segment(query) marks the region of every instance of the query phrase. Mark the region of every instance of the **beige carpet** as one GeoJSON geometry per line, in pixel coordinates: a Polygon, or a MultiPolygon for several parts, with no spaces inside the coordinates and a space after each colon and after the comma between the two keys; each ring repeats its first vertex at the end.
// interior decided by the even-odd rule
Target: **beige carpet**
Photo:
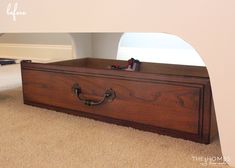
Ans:
{"type": "MultiPolygon", "coordinates": [[[[205,145],[183,140],[160,135],[148,132],[141,131],[134,129],[96,121],[80,117],[65,114],[29,106],[23,105],[22,99],[21,89],[0,92],[0,168],[93,168],[178,168],[202,167],[202,163],[209,163],[200,161],[200,158],[221,156],[220,146],[218,140],[209,145],[205,145]],[[196,156],[199,160],[193,160],[196,156]]],[[[226,166],[213,166],[216,167],[228,167],[226,166]]],[[[212,168],[212,165],[207,166],[212,168]]]]}

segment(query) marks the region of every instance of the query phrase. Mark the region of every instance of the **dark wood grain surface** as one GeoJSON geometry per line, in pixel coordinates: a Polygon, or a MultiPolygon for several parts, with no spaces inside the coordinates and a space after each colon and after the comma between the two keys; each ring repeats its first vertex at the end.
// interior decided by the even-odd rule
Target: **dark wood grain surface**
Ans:
{"type": "Polygon", "coordinates": [[[137,128],[143,127],[143,129],[192,140],[198,142],[209,143],[211,138],[211,127],[212,123],[211,116],[212,111],[211,106],[211,95],[210,84],[206,68],[200,67],[166,65],[162,65],[147,63],[148,67],[144,68],[139,72],[130,72],[109,70],[108,65],[115,63],[121,63],[113,60],[93,59],[83,59],[79,60],[66,61],[47,64],[32,63],[25,61],[21,62],[22,68],[23,91],[25,103],[42,107],[45,107],[78,115],[83,115],[97,119],[115,121],[115,123],[131,126],[137,128]],[[116,92],[116,98],[111,102],[106,101],[102,105],[96,106],[88,106],[81,103],[71,89],[75,83],[79,84],[82,90],[82,95],[85,99],[89,99],[97,101],[101,99],[106,89],[111,88],[116,92]]]}

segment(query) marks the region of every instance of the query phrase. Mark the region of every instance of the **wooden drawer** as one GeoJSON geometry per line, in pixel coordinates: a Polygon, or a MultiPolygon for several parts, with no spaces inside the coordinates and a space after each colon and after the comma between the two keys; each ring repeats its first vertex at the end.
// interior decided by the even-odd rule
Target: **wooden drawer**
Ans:
{"type": "Polygon", "coordinates": [[[24,62],[22,64],[22,72],[24,100],[26,104],[36,105],[76,114],[86,113],[93,118],[99,119],[103,118],[118,121],[114,123],[126,125],[170,135],[205,143],[209,143],[210,127],[210,111],[205,115],[207,108],[205,99],[210,100],[211,96],[205,95],[206,87],[208,87],[208,79],[197,79],[192,82],[192,78],[186,78],[181,76],[171,77],[171,80],[166,80],[164,76],[159,76],[154,78],[146,77],[145,78],[136,76],[114,75],[106,74],[102,72],[90,73],[81,69],[75,72],[70,69],[65,70],[51,65],[36,64],[24,62]],[[105,101],[99,105],[93,106],[88,106],[78,98],[73,89],[74,84],[78,84],[81,88],[81,92],[80,96],[84,99],[98,101],[102,99],[105,91],[110,88],[115,92],[115,97],[109,101],[105,101]],[[204,120],[208,120],[207,124],[204,120]]]}

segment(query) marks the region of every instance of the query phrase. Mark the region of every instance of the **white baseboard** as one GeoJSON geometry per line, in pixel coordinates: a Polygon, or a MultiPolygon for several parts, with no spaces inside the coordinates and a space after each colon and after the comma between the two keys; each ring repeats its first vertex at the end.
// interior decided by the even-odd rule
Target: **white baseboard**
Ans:
{"type": "Polygon", "coordinates": [[[57,45],[37,44],[22,44],[4,43],[0,43],[0,58],[10,58],[23,60],[23,59],[27,60],[31,60],[35,62],[50,62],[55,61],[72,59],[74,58],[72,50],[72,45],[57,45]]]}

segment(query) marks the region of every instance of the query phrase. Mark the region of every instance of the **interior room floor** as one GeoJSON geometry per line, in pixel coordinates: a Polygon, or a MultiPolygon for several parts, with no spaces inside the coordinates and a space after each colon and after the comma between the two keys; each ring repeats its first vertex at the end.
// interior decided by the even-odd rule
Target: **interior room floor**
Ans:
{"type": "MultiPolygon", "coordinates": [[[[23,104],[21,88],[4,91],[0,91],[0,168],[80,168],[78,167],[86,168],[123,168],[127,167],[134,168],[168,168],[183,168],[200,167],[204,166],[211,167],[215,166],[204,160],[204,161],[199,158],[217,157],[221,157],[220,143],[217,139],[210,144],[206,145],[160,135],[153,133],[141,131],[134,129],[96,121],[89,119],[66,114],[44,109],[28,106],[23,104]]],[[[218,167],[229,167],[226,165],[221,165],[218,167]]]]}

